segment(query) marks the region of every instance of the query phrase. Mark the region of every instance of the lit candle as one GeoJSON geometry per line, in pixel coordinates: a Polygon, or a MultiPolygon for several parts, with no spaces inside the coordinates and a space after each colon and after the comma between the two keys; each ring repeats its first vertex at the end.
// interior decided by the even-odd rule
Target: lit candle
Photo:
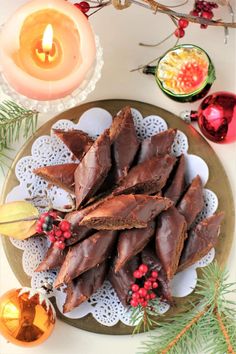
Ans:
{"type": "Polygon", "coordinates": [[[70,3],[64,0],[33,0],[21,7],[6,23],[0,35],[0,62],[5,77],[9,84],[19,93],[30,98],[38,100],[50,100],[62,98],[71,93],[80,86],[95,62],[96,50],[94,35],[90,25],[83,13],[70,3]]]}

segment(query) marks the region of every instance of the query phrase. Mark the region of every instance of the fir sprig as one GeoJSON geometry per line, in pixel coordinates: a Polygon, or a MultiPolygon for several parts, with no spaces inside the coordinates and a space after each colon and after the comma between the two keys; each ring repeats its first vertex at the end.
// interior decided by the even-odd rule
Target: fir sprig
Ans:
{"type": "Polygon", "coordinates": [[[140,305],[136,307],[131,308],[132,314],[131,312],[130,324],[134,326],[134,329],[133,334],[140,333],[141,330],[145,331],[149,331],[155,327],[158,323],[156,319],[158,311],[158,309],[160,305],[160,301],[158,299],[154,299],[156,300],[149,301],[149,305],[147,307],[143,307],[140,305]]]}
{"type": "Polygon", "coordinates": [[[227,283],[228,277],[228,272],[221,270],[216,262],[203,269],[202,279],[199,279],[195,293],[201,297],[199,303],[192,303],[189,311],[178,315],[157,324],[157,328],[149,334],[149,339],[142,344],[141,352],[147,354],[183,354],[206,353],[215,354],[236,353],[236,302],[228,300],[227,297],[233,291],[236,295],[235,283],[227,283]]]}
{"type": "Polygon", "coordinates": [[[21,131],[25,140],[31,133],[35,131],[37,124],[38,112],[26,109],[11,101],[5,101],[0,104],[0,167],[3,171],[3,166],[8,166],[5,160],[10,158],[7,155],[4,150],[9,150],[11,144],[15,141],[19,140],[20,135],[21,131]]]}

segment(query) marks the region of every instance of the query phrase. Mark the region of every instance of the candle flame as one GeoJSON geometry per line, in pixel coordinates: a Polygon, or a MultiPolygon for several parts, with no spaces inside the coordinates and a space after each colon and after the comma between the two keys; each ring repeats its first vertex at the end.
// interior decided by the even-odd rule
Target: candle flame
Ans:
{"type": "Polygon", "coordinates": [[[48,24],[47,27],[46,27],[43,35],[42,46],[44,52],[50,52],[51,48],[52,50],[53,40],[53,28],[51,24],[48,24]]]}

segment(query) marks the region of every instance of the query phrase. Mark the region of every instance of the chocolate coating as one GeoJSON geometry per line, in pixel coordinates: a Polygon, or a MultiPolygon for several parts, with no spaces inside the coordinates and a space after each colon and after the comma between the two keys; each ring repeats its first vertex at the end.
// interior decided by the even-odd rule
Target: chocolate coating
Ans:
{"type": "Polygon", "coordinates": [[[56,135],[56,136],[60,138],[73,154],[75,158],[81,160],[93,144],[93,139],[88,136],[88,134],[80,130],[72,130],[66,131],[59,129],[53,129],[53,131],[56,135]]]}
{"type": "Polygon", "coordinates": [[[149,267],[150,271],[157,271],[158,273],[158,283],[159,285],[155,292],[156,292],[158,296],[171,303],[173,302],[170,286],[167,276],[160,261],[156,255],[153,249],[149,246],[142,251],[141,255],[142,263],[146,264],[149,267]]]}
{"type": "Polygon", "coordinates": [[[44,167],[40,167],[33,170],[34,173],[44,179],[50,183],[54,185],[56,185],[64,189],[70,193],[74,193],[75,182],[74,179],[74,174],[79,164],[69,163],[67,164],[53,165],[44,167]]]}
{"type": "Polygon", "coordinates": [[[153,157],[158,156],[169,154],[171,151],[171,147],[174,141],[174,139],[176,135],[176,129],[169,129],[165,131],[164,131],[142,141],[140,150],[138,158],[138,163],[141,163],[153,157]]]}
{"type": "Polygon", "coordinates": [[[174,175],[171,182],[169,186],[166,190],[164,194],[164,196],[170,199],[176,204],[179,200],[182,195],[183,195],[185,188],[185,162],[185,158],[183,154],[182,154],[178,162],[176,170],[174,171],[174,175]]]}
{"type": "Polygon", "coordinates": [[[199,212],[203,209],[204,204],[203,193],[203,187],[201,179],[198,174],[193,180],[188,189],[181,200],[180,201],[177,206],[178,211],[185,217],[187,224],[187,228],[189,229],[190,228],[199,212]]]}
{"type": "Polygon", "coordinates": [[[153,194],[158,192],[164,187],[173,167],[177,158],[169,155],[165,155],[164,157],[154,157],[132,168],[131,169],[128,174],[122,181],[119,187],[115,189],[114,194],[142,193],[147,194],[153,194]]]}
{"type": "Polygon", "coordinates": [[[89,270],[73,280],[68,285],[66,289],[66,299],[63,308],[63,314],[71,311],[90,298],[90,296],[94,293],[103,285],[106,275],[107,275],[108,265],[106,261],[100,264],[89,270]]]}
{"type": "Polygon", "coordinates": [[[77,244],[71,247],[68,252],[64,262],[56,279],[54,285],[56,287],[60,286],[63,283],[68,283],[72,280],[77,277],[81,274],[101,263],[105,260],[111,255],[116,239],[116,232],[110,231],[101,231],[94,234],[88,238],[77,244]]]}
{"type": "Polygon", "coordinates": [[[104,181],[111,167],[111,160],[110,143],[109,132],[107,129],[94,143],[89,150],[77,168],[74,175],[75,181],[75,185],[76,203],[77,207],[89,200],[96,192],[100,187],[104,181]]]}
{"type": "Polygon", "coordinates": [[[187,227],[185,219],[177,210],[173,205],[172,207],[160,214],[157,220],[156,238],[155,243],[156,249],[156,253],[161,262],[169,280],[172,279],[178,267],[180,257],[184,244],[185,236],[187,227]]]}
{"type": "Polygon", "coordinates": [[[35,272],[40,272],[48,270],[54,269],[61,266],[63,263],[65,259],[67,250],[66,249],[62,250],[55,246],[55,244],[51,244],[43,260],[42,261],[35,270],[35,272]]]}
{"type": "Polygon", "coordinates": [[[206,255],[210,250],[212,248],[216,245],[220,231],[220,225],[224,217],[224,212],[219,212],[203,220],[198,224],[196,226],[190,233],[188,238],[186,241],[180,260],[178,271],[182,271],[196,262],[206,255]]]}
{"type": "Polygon", "coordinates": [[[115,265],[115,272],[117,272],[134,256],[143,250],[143,249],[147,244],[154,233],[155,229],[155,222],[151,220],[148,224],[147,228],[143,229],[136,229],[126,230],[120,233],[119,235],[117,248],[118,254],[115,265]]]}
{"type": "Polygon", "coordinates": [[[116,183],[120,180],[127,175],[129,169],[133,161],[139,146],[139,142],[137,136],[131,111],[130,107],[125,107],[114,119],[111,127],[110,128],[110,137],[112,144],[112,154],[114,163],[113,173],[113,183],[116,183]]]}
{"type": "Polygon", "coordinates": [[[115,273],[113,265],[111,268],[108,274],[108,279],[111,283],[119,298],[121,302],[124,306],[128,306],[130,301],[130,295],[128,294],[131,289],[131,285],[135,282],[135,278],[133,276],[133,272],[138,268],[139,264],[139,258],[136,256],[129,261],[125,264],[125,265],[119,272],[115,273]]]}
{"type": "Polygon", "coordinates": [[[168,199],[157,196],[137,195],[129,194],[131,195],[120,195],[112,197],[101,204],[94,210],[85,216],[82,221],[81,225],[97,229],[117,230],[135,228],[145,228],[150,220],[151,220],[162,211],[168,209],[173,203],[168,199]]]}

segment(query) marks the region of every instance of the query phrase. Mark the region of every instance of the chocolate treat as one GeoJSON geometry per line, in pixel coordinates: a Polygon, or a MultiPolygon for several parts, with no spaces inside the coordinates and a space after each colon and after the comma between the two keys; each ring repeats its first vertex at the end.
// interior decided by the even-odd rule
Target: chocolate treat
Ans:
{"type": "Polygon", "coordinates": [[[63,263],[65,259],[67,250],[62,250],[55,246],[54,242],[53,244],[51,244],[43,260],[42,261],[35,270],[35,272],[40,272],[49,270],[54,269],[61,266],[63,263]]]}
{"type": "Polygon", "coordinates": [[[203,257],[216,245],[220,231],[220,225],[224,217],[224,212],[220,212],[213,215],[203,220],[198,224],[196,226],[190,233],[188,238],[186,241],[180,260],[178,271],[182,271],[190,266],[195,263],[203,257]]]}
{"type": "Polygon", "coordinates": [[[130,107],[126,107],[114,118],[112,126],[110,128],[110,137],[112,144],[112,154],[114,163],[114,167],[112,170],[113,178],[113,182],[116,183],[120,180],[127,175],[129,169],[133,161],[139,146],[139,144],[130,107]]]}
{"type": "Polygon", "coordinates": [[[88,136],[88,134],[80,130],[72,130],[66,131],[59,129],[53,129],[53,132],[60,138],[73,154],[75,158],[81,160],[90,148],[94,142],[93,139],[88,136]]]}
{"type": "Polygon", "coordinates": [[[94,234],[88,238],[70,248],[63,264],[53,286],[57,287],[64,283],[68,283],[72,280],[77,277],[81,274],[101,263],[105,260],[111,255],[114,245],[116,238],[117,233],[112,231],[101,231],[94,234]]]}
{"type": "Polygon", "coordinates": [[[116,188],[114,192],[115,195],[119,194],[140,193],[149,194],[153,194],[158,192],[164,187],[173,167],[177,158],[169,155],[165,155],[164,157],[154,157],[132,168],[131,169],[126,177],[122,181],[119,187],[116,188]]]}
{"type": "Polygon", "coordinates": [[[141,146],[138,158],[138,163],[141,163],[153,157],[169,154],[171,151],[171,147],[174,141],[174,139],[176,135],[176,129],[169,129],[163,132],[162,132],[143,140],[141,144],[141,146]]]}
{"type": "Polygon", "coordinates": [[[169,199],[156,196],[138,195],[121,195],[108,199],[91,212],[84,217],[80,224],[91,228],[100,229],[116,230],[136,228],[145,228],[150,220],[151,220],[162,211],[167,209],[173,204],[169,199]]]}
{"type": "Polygon", "coordinates": [[[72,237],[66,240],[66,244],[68,245],[72,245],[77,242],[82,240],[91,235],[92,231],[91,229],[86,227],[87,226],[81,226],[80,223],[84,217],[87,213],[87,208],[68,213],[65,217],[66,220],[70,222],[71,225],[72,237]]]}
{"type": "Polygon", "coordinates": [[[167,275],[167,279],[170,280],[172,279],[178,267],[180,257],[184,244],[185,237],[187,225],[185,219],[177,210],[173,205],[172,207],[160,214],[157,220],[156,239],[155,243],[156,247],[156,253],[162,264],[165,271],[167,275]]]}
{"type": "Polygon", "coordinates": [[[63,314],[71,311],[90,298],[90,296],[94,293],[103,285],[105,278],[107,274],[108,266],[106,260],[104,262],[87,271],[77,278],[76,278],[69,283],[66,289],[66,299],[63,308],[63,314]]]}
{"type": "Polygon", "coordinates": [[[171,182],[164,194],[164,196],[170,199],[176,204],[179,200],[183,194],[185,189],[185,158],[183,154],[182,154],[177,164],[177,166],[171,179],[171,182]]]}
{"type": "Polygon", "coordinates": [[[126,230],[120,233],[118,240],[117,250],[118,254],[115,265],[115,272],[117,272],[134,256],[143,250],[143,249],[147,244],[154,233],[155,229],[155,223],[156,222],[152,221],[148,223],[148,227],[144,229],[136,229],[126,230]]]}
{"type": "Polygon", "coordinates": [[[198,174],[193,180],[188,189],[181,200],[180,201],[177,206],[178,211],[185,217],[187,224],[187,229],[191,229],[190,228],[199,212],[203,209],[204,203],[203,192],[203,188],[201,179],[198,174]]]}
{"type": "Polygon", "coordinates": [[[74,193],[75,183],[74,178],[74,174],[79,164],[69,163],[67,164],[53,165],[44,167],[40,167],[33,170],[34,173],[47,181],[51,184],[58,186],[64,189],[70,193],[74,193]]]}
{"type": "Polygon", "coordinates": [[[174,302],[173,301],[170,286],[167,276],[160,261],[150,246],[148,246],[142,251],[141,255],[142,263],[146,264],[150,270],[151,271],[157,271],[158,273],[158,282],[159,286],[156,290],[157,295],[170,303],[174,302]]]}
{"type": "Polygon", "coordinates": [[[109,272],[108,275],[108,279],[112,285],[118,296],[121,302],[124,306],[128,306],[130,303],[131,296],[130,298],[129,292],[131,289],[132,284],[135,282],[135,278],[133,276],[133,272],[138,268],[139,264],[139,259],[136,255],[128,262],[125,265],[119,272],[115,273],[114,268],[114,266],[111,267],[109,272]]]}
{"type": "Polygon", "coordinates": [[[75,172],[75,187],[76,201],[77,207],[89,200],[96,192],[100,187],[106,178],[107,174],[111,167],[111,162],[110,143],[109,132],[107,129],[94,143],[78,166],[75,172]]]}

